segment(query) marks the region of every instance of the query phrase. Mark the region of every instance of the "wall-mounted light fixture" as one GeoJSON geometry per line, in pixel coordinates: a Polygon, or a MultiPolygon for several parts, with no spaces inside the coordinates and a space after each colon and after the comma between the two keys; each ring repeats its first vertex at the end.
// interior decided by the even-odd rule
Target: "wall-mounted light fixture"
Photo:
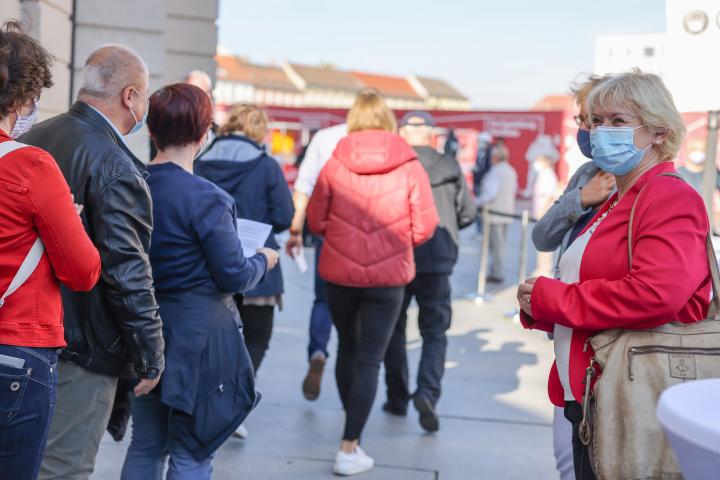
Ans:
{"type": "MultiPolygon", "coordinates": [[[[701,10],[692,10],[685,15],[683,19],[683,26],[686,32],[695,35],[699,34],[706,30],[709,22],[707,14],[701,10]]],[[[718,17],[718,21],[720,21],[720,17],[718,17]]]]}

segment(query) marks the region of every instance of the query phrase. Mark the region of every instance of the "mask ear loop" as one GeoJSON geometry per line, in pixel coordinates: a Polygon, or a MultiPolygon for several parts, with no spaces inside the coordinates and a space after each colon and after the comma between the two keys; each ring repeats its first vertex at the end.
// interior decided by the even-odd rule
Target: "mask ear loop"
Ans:
{"type": "MultiPolygon", "coordinates": [[[[650,142],[644,147],[640,149],[644,152],[648,151],[651,148],[655,145],[659,145],[660,143],[656,140],[650,140],[650,142]]],[[[644,124],[633,128],[633,132],[638,129],[645,127],[647,127],[648,126],[644,124]]],[[[657,135],[657,133],[653,133],[652,135],[657,135]]]]}

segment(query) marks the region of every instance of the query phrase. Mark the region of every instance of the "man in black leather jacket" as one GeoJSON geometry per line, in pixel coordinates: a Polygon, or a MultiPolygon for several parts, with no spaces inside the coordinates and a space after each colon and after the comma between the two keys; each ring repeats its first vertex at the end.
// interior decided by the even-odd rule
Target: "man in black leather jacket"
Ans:
{"type": "Polygon", "coordinates": [[[102,258],[102,274],[99,284],[89,293],[76,293],[62,288],[66,345],[60,354],[56,408],[41,469],[40,478],[90,478],[99,443],[109,418],[118,378],[140,378],[134,394],[147,394],[156,386],[164,367],[162,325],[154,293],[152,275],[148,254],[152,229],[152,204],[144,165],[130,152],[122,137],[139,129],[147,112],[148,70],[143,60],[135,52],[119,46],[107,46],[94,51],[87,60],[83,73],[83,84],[76,103],[66,113],[38,124],[20,141],[46,149],[57,161],[78,203],[84,205],[83,222],[102,258]]]}

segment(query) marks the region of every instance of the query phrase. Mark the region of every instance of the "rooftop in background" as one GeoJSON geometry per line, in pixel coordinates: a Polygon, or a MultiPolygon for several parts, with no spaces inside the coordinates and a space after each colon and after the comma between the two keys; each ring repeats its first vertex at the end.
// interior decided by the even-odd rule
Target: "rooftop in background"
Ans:
{"type": "Polygon", "coordinates": [[[416,76],[417,79],[427,91],[430,96],[440,97],[444,97],[467,101],[469,99],[444,80],[435,78],[420,76],[416,76]]]}
{"type": "Polygon", "coordinates": [[[282,68],[275,66],[253,64],[239,57],[222,55],[216,55],[217,67],[217,76],[218,80],[228,80],[241,83],[245,83],[269,89],[273,89],[294,92],[299,92],[298,87],[291,82],[282,68]]]}
{"type": "Polygon", "coordinates": [[[336,69],[331,66],[312,66],[290,63],[290,67],[305,81],[307,87],[317,87],[330,88],[354,92],[364,87],[362,83],[349,72],[336,69]]]}
{"type": "Polygon", "coordinates": [[[576,107],[572,96],[563,94],[561,95],[548,95],[544,97],[534,105],[531,110],[536,111],[559,111],[572,110],[576,107]]]}
{"type": "Polygon", "coordinates": [[[220,49],[217,55],[217,83],[214,93],[216,102],[227,105],[244,102],[278,106],[295,107],[305,106],[310,107],[346,108],[352,105],[357,91],[366,87],[376,88],[385,98],[389,107],[395,109],[468,110],[470,106],[468,98],[443,79],[413,76],[396,76],[338,69],[330,65],[316,66],[285,62],[280,66],[263,65],[252,63],[243,58],[225,54],[220,49]]]}
{"type": "Polygon", "coordinates": [[[384,95],[421,101],[422,97],[416,92],[406,78],[360,72],[355,71],[351,74],[360,81],[363,85],[377,89],[384,95]]]}

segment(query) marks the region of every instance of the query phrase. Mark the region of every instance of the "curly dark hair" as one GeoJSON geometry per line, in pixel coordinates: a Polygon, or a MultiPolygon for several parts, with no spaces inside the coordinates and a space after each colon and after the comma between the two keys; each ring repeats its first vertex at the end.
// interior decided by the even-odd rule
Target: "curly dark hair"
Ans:
{"type": "Polygon", "coordinates": [[[4,118],[21,105],[39,96],[43,88],[48,88],[52,86],[52,77],[50,69],[52,62],[52,58],[46,49],[37,41],[28,35],[22,32],[22,26],[16,21],[8,21],[0,29],[0,118],[4,118]]]}

